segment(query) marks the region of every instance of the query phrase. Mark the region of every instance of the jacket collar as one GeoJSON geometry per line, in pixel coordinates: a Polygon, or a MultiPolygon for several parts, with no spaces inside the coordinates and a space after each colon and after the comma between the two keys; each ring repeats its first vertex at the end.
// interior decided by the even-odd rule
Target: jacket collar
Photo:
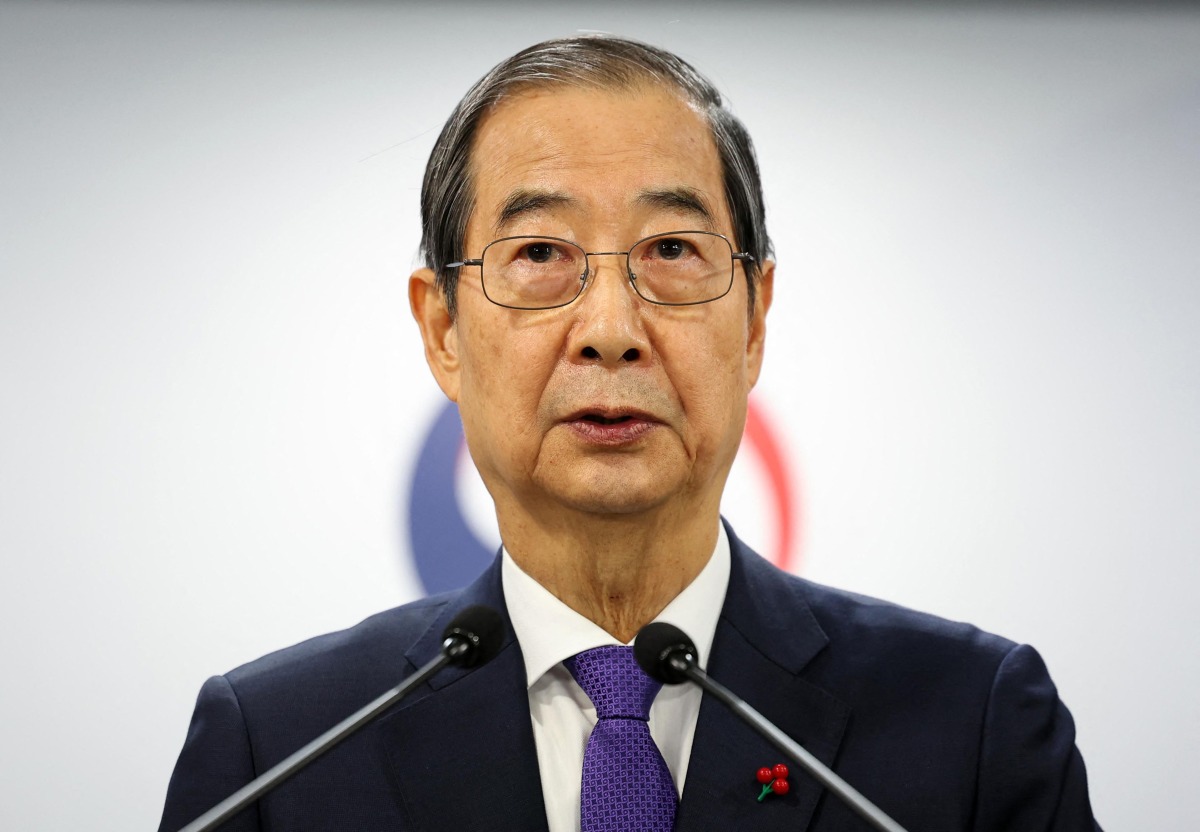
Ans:
{"type": "Polygon", "coordinates": [[[499,557],[478,579],[463,591],[447,595],[442,610],[405,655],[415,668],[438,652],[445,627],[462,609],[482,603],[501,611],[505,624],[502,646],[496,658],[478,668],[446,667],[423,689],[380,720],[380,734],[394,789],[407,821],[405,829],[421,830],[510,828],[535,831],[548,829],[529,711],[523,658],[509,622],[501,587],[499,557]]]}
{"type": "MultiPolygon", "coordinates": [[[[739,695],[827,765],[833,765],[849,716],[849,707],[802,677],[802,671],[829,642],[804,596],[802,582],[777,570],[742,543],[729,529],[732,561],[729,587],[707,672],[739,695]]],[[[720,703],[706,696],[701,707],[684,794],[676,824],[677,832],[706,829],[804,830],[809,826],[823,789],[720,703]],[[772,795],[760,803],[756,800],[761,789],[754,776],[759,768],[781,762],[790,765],[789,793],[782,797],[772,795]]]]}
{"type": "MultiPolygon", "coordinates": [[[[530,720],[523,658],[507,618],[498,557],[479,579],[459,593],[448,594],[430,626],[405,654],[414,669],[437,653],[445,626],[466,606],[484,603],[503,612],[506,627],[500,652],[490,663],[475,669],[448,668],[379,722],[396,796],[413,830],[507,828],[544,831],[547,827],[537,757],[530,720]]],[[[728,526],[731,558],[730,582],[707,667],[709,674],[733,690],[827,765],[833,765],[850,713],[847,706],[800,674],[829,642],[805,598],[802,581],[777,570],[742,543],[728,526]]],[[[676,823],[676,831],[746,828],[749,821],[757,830],[804,830],[810,824],[823,788],[789,762],[789,794],[758,802],[757,769],[783,761],[780,754],[720,703],[706,696],[700,711],[684,793],[676,823]]]]}

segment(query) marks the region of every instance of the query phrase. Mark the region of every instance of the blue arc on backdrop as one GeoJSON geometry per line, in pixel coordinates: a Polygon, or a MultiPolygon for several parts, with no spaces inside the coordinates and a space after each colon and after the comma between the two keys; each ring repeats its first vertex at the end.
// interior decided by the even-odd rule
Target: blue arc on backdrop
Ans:
{"type": "Polygon", "coordinates": [[[408,524],[411,548],[417,572],[427,594],[434,594],[463,587],[481,573],[495,556],[495,551],[484,545],[469,528],[459,503],[456,488],[457,459],[463,444],[463,431],[458,409],[454,403],[448,402],[439,413],[420,451],[411,482],[408,524]]]}

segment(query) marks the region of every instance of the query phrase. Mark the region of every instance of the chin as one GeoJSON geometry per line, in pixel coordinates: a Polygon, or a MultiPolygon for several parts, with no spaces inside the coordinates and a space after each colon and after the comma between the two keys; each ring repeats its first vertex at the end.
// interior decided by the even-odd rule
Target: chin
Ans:
{"type": "Polygon", "coordinates": [[[565,481],[556,477],[559,481],[545,483],[546,489],[563,506],[583,513],[597,515],[632,515],[653,510],[667,503],[678,494],[682,479],[678,483],[672,482],[672,478],[659,473],[640,471],[605,471],[579,471],[565,481]]]}
{"type": "Polygon", "coordinates": [[[664,504],[666,500],[662,498],[656,499],[648,499],[640,495],[622,495],[606,494],[604,495],[573,495],[564,497],[561,502],[565,506],[581,513],[599,516],[625,517],[640,514],[654,509],[664,504]]]}

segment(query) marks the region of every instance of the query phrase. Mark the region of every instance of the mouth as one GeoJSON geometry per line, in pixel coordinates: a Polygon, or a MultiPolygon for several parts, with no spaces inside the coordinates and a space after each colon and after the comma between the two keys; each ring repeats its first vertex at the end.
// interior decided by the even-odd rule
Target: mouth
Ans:
{"type": "Polygon", "coordinates": [[[624,423],[634,418],[628,415],[624,415],[612,418],[607,417],[597,414],[584,414],[581,420],[602,425],[610,425],[624,423]]]}
{"type": "Polygon", "coordinates": [[[613,425],[636,421],[656,423],[660,420],[649,414],[632,408],[588,407],[577,411],[566,417],[565,422],[586,422],[601,425],[613,425]]]}
{"type": "Polygon", "coordinates": [[[564,422],[576,437],[586,444],[610,446],[626,445],[634,442],[661,424],[659,420],[644,412],[620,408],[586,408],[576,412],[567,417],[564,422]]]}

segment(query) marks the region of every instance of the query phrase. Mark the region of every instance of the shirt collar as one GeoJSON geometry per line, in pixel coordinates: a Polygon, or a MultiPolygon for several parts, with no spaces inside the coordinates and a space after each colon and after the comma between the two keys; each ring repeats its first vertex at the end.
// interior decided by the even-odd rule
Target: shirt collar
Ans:
{"type": "MultiPolygon", "coordinates": [[[[525,661],[527,685],[531,687],[548,671],[564,660],[584,650],[619,643],[613,636],[566,605],[521,569],[505,547],[502,556],[502,587],[510,618],[525,661]]],[[[705,667],[727,590],[730,572],[730,547],[723,523],[718,523],[718,536],[714,551],[708,562],[692,582],[666,606],[654,620],[669,622],[691,636],[697,648],[700,666],[705,667]]]]}

